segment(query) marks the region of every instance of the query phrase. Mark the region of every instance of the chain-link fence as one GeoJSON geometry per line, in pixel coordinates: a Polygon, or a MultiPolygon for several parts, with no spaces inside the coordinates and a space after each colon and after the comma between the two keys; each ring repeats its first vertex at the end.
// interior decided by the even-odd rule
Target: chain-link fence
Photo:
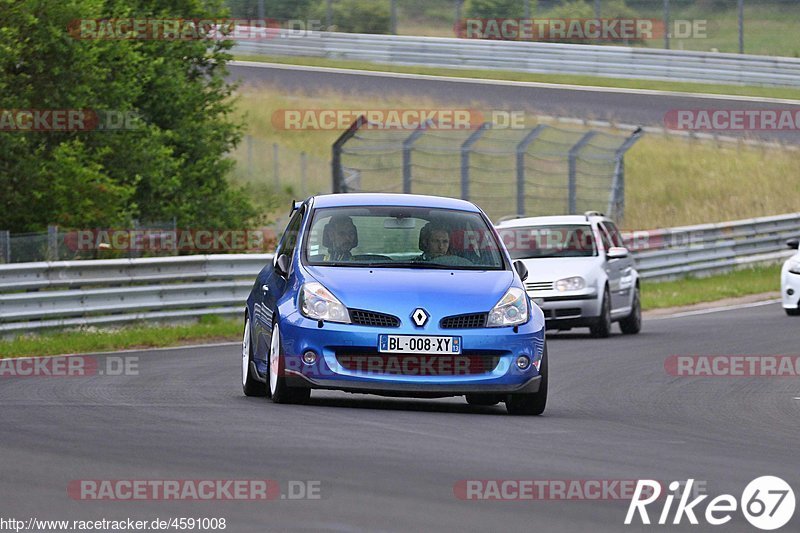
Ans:
{"type": "Polygon", "coordinates": [[[629,137],[600,131],[569,130],[543,124],[527,129],[495,129],[490,122],[469,130],[439,130],[430,122],[413,131],[379,129],[362,117],[334,144],[333,165],[333,192],[399,192],[464,198],[476,202],[495,220],[511,216],[575,214],[590,210],[602,211],[619,220],[624,217],[624,155],[642,134],[639,129],[629,137]]]}
{"type": "MultiPolygon", "coordinates": [[[[573,35],[560,42],[575,42],[591,44],[620,44],[645,47],[800,57],[800,41],[797,37],[796,24],[800,17],[800,3],[796,0],[484,0],[478,3],[459,0],[352,0],[345,3],[340,0],[309,0],[289,4],[282,0],[226,0],[233,16],[248,18],[271,18],[284,23],[293,22],[293,27],[347,32],[454,37],[467,19],[533,19],[537,21],[608,19],[652,20],[656,25],[656,33],[642,38],[616,40],[573,35]]],[[[514,38],[507,36],[494,36],[489,38],[514,38]]]]}

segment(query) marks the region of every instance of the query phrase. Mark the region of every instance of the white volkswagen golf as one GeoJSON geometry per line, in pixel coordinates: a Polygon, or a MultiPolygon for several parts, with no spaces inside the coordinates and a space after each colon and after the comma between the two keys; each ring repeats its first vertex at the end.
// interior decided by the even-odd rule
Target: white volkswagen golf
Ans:
{"type": "Polygon", "coordinates": [[[781,282],[782,305],[787,315],[794,316],[800,316],[800,240],[796,239],[792,239],[786,242],[789,247],[798,251],[795,255],[789,258],[782,267],[781,282]]]}
{"type": "Polygon", "coordinates": [[[566,330],[576,327],[589,327],[593,337],[608,337],[611,331],[612,322],[618,322],[624,334],[637,334],[641,328],[641,312],[639,278],[632,258],[614,222],[600,213],[588,212],[583,215],[528,217],[501,222],[496,227],[513,259],[522,261],[527,268],[529,275],[525,285],[528,295],[544,311],[548,329],[566,330]]]}

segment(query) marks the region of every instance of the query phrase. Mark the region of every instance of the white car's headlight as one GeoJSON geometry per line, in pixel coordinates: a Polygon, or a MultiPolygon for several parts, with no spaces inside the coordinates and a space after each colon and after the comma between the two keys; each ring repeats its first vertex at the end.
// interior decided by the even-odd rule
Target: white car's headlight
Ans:
{"type": "Polygon", "coordinates": [[[514,326],[527,322],[528,318],[528,306],[525,292],[521,289],[515,287],[511,287],[490,312],[487,323],[488,327],[514,326]]]}
{"type": "Polygon", "coordinates": [[[555,282],[555,287],[559,292],[574,291],[583,289],[586,286],[584,278],[577,276],[571,277],[562,279],[555,282]]]}
{"type": "Polygon", "coordinates": [[[788,271],[795,274],[800,274],[800,259],[793,259],[788,262],[788,271]]]}
{"type": "Polygon", "coordinates": [[[331,292],[318,282],[310,282],[303,285],[300,292],[300,309],[302,314],[310,319],[343,323],[351,323],[347,309],[331,292]]]}

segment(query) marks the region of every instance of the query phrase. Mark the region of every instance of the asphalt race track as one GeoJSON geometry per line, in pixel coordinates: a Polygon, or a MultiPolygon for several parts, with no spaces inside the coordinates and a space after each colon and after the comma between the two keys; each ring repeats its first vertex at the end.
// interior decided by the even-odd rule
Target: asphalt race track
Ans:
{"type": "MultiPolygon", "coordinates": [[[[415,76],[382,75],[378,73],[359,74],[340,69],[316,69],[309,67],[246,64],[235,62],[229,66],[231,78],[249,84],[267,83],[291,92],[300,92],[312,95],[319,90],[329,90],[375,97],[419,95],[454,105],[465,106],[478,105],[481,109],[520,110],[553,116],[606,120],[635,125],[664,127],[665,114],[670,110],[685,109],[703,110],[716,109],[739,110],[787,109],[800,110],[800,104],[795,101],[776,101],[753,99],[742,97],[700,97],[672,93],[658,94],[587,87],[574,90],[558,87],[528,86],[511,82],[488,84],[480,80],[448,81],[444,78],[437,80],[415,76]]],[[[751,137],[796,144],[800,142],[797,130],[749,132],[751,137]]],[[[738,131],[719,132],[727,136],[738,136],[738,131]]]]}
{"type": "MultiPolygon", "coordinates": [[[[276,405],[263,398],[246,398],[241,394],[239,348],[233,345],[123,353],[124,357],[138,357],[138,375],[121,376],[0,378],[0,492],[3,517],[55,519],[226,517],[229,531],[567,531],[756,531],[737,510],[731,523],[713,528],[702,521],[700,526],[623,526],[628,501],[464,501],[453,494],[459,480],[511,479],[558,480],[703,480],[711,497],[728,492],[738,499],[750,479],[775,474],[800,489],[797,448],[800,431],[800,385],[796,377],[730,378],[671,377],[664,370],[665,359],[672,354],[797,354],[798,320],[785,316],[778,303],[733,310],[649,320],[640,335],[599,340],[577,333],[549,335],[551,386],[548,409],[543,417],[510,417],[503,407],[470,407],[461,398],[434,400],[387,399],[333,392],[314,392],[309,406],[276,405]],[[269,479],[279,481],[285,495],[289,481],[318,480],[321,499],[254,501],[80,501],[67,496],[69,481],[82,479],[269,479]]],[[[798,511],[782,531],[800,530],[798,511]]],[[[661,504],[650,512],[655,521],[661,504]]]]}

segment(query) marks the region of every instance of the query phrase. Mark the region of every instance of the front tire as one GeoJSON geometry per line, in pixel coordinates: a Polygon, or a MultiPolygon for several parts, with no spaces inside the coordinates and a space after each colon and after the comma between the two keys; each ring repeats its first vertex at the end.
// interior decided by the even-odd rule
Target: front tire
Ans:
{"type": "Polygon", "coordinates": [[[246,315],[242,344],[242,379],[243,393],[247,396],[265,396],[266,393],[262,384],[253,376],[253,354],[250,317],[246,315]]]}
{"type": "Polygon", "coordinates": [[[620,328],[623,334],[638,334],[641,329],[641,314],[640,291],[638,286],[636,286],[634,294],[631,314],[619,322],[620,328]]]}
{"type": "Polygon", "coordinates": [[[548,360],[547,345],[545,342],[540,368],[540,374],[542,377],[540,384],[539,389],[536,393],[518,394],[508,394],[506,401],[506,408],[509,415],[537,416],[542,414],[546,408],[548,389],[548,360]]]}
{"type": "Polygon", "coordinates": [[[283,358],[279,324],[276,315],[273,324],[268,362],[267,393],[274,403],[282,404],[303,403],[310,398],[310,388],[301,388],[289,387],[286,382],[286,378],[282,375],[284,368],[284,358],[283,358]]]}
{"type": "Polygon", "coordinates": [[[601,306],[601,314],[594,325],[590,326],[590,333],[592,337],[599,338],[609,338],[611,331],[611,319],[610,296],[608,287],[605,287],[603,299],[601,306]]]}

